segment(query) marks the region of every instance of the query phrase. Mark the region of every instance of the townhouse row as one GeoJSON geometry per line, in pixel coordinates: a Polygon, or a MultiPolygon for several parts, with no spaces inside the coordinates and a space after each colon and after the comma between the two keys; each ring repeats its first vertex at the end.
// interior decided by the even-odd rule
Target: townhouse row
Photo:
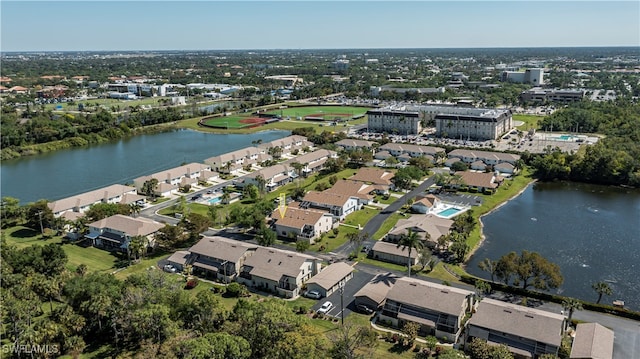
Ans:
{"type": "MultiPolygon", "coordinates": [[[[518,358],[536,358],[544,354],[558,354],[567,323],[564,315],[487,298],[479,299],[474,292],[462,289],[411,278],[401,277],[388,273],[376,276],[354,295],[355,305],[364,305],[379,311],[377,321],[388,324],[396,328],[401,328],[407,323],[418,323],[420,335],[432,335],[456,343],[460,341],[466,345],[474,338],[480,338],[492,345],[504,345],[518,358]]],[[[613,350],[613,331],[595,323],[583,323],[578,325],[572,347],[571,358],[611,358],[613,350]]]]}

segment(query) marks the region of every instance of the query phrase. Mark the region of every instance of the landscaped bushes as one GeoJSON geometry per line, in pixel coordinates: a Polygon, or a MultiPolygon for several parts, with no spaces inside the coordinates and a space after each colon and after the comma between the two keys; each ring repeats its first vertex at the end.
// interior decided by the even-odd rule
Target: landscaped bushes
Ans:
{"type": "Polygon", "coordinates": [[[197,278],[193,277],[194,278],[191,278],[186,282],[185,289],[191,289],[195,288],[198,284],[199,282],[197,278]]]}

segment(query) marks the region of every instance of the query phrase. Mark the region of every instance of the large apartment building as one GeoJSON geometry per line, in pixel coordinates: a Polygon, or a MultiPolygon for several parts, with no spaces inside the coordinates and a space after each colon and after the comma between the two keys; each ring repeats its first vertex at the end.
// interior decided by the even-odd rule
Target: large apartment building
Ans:
{"type": "Polygon", "coordinates": [[[442,113],[435,116],[436,136],[448,138],[455,138],[477,140],[495,140],[510,130],[513,126],[512,114],[510,110],[480,109],[465,108],[465,113],[442,113]]]}
{"type": "Polygon", "coordinates": [[[373,132],[386,132],[392,134],[408,135],[413,134],[419,134],[422,130],[422,126],[420,120],[419,113],[417,112],[403,110],[385,109],[375,109],[367,111],[368,119],[368,131],[373,132]]]}

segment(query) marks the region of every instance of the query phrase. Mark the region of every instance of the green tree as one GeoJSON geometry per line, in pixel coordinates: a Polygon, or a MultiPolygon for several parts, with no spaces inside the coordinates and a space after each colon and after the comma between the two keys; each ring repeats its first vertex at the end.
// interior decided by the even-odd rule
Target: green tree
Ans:
{"type": "Polygon", "coordinates": [[[131,238],[128,247],[128,255],[134,258],[134,260],[138,260],[140,257],[144,257],[146,250],[148,239],[144,236],[137,235],[131,238]]]}
{"type": "Polygon", "coordinates": [[[488,258],[484,258],[479,264],[478,262],[478,267],[482,270],[489,273],[491,277],[491,281],[494,282],[497,266],[497,262],[492,260],[488,258]]]}
{"type": "Polygon", "coordinates": [[[137,202],[129,204],[130,209],[130,213],[134,218],[138,216],[143,207],[137,202]]]}
{"type": "Polygon", "coordinates": [[[264,246],[270,246],[274,244],[277,238],[277,234],[272,230],[268,228],[265,227],[260,230],[256,236],[256,239],[259,245],[264,246]]]}
{"type": "Polygon", "coordinates": [[[509,279],[512,275],[515,279],[513,284],[520,285],[523,289],[527,289],[531,286],[537,289],[546,290],[559,287],[564,282],[558,265],[549,261],[536,252],[530,252],[525,250],[518,256],[516,253],[512,252],[500,258],[498,262],[496,272],[499,277],[509,279]]]}
{"type": "Polygon", "coordinates": [[[41,200],[34,203],[32,203],[26,206],[25,215],[26,221],[25,225],[30,228],[41,233],[44,233],[44,228],[51,228],[54,221],[54,216],[51,210],[48,206],[48,202],[45,200],[41,200]]]}
{"type": "Polygon", "coordinates": [[[418,259],[418,261],[422,267],[421,266],[421,271],[425,271],[424,270],[427,265],[431,266],[434,260],[431,250],[427,247],[423,247],[420,251],[420,255],[418,259]]]}
{"type": "Polygon", "coordinates": [[[604,294],[605,295],[610,295],[612,294],[612,290],[608,283],[601,281],[593,284],[592,283],[592,288],[598,294],[598,298],[596,303],[599,304],[604,294]]]}
{"type": "Polygon", "coordinates": [[[209,333],[201,337],[187,340],[180,343],[178,351],[182,354],[184,358],[197,359],[225,359],[229,358],[248,359],[251,354],[251,348],[249,343],[244,338],[226,333],[209,333]]]}
{"type": "Polygon", "coordinates": [[[18,199],[11,197],[2,197],[0,208],[1,217],[3,226],[15,225],[22,221],[23,213],[23,209],[20,207],[18,199]]]}
{"type": "Polygon", "coordinates": [[[253,184],[248,184],[243,190],[243,192],[244,196],[248,198],[253,201],[254,201],[259,197],[260,193],[257,186],[253,184]]]}
{"type": "Polygon", "coordinates": [[[155,199],[157,186],[158,186],[158,180],[154,178],[152,178],[144,182],[141,188],[141,193],[145,195],[154,199],[155,199]]]}
{"type": "Polygon", "coordinates": [[[412,264],[411,257],[411,253],[414,248],[417,251],[421,250],[424,246],[422,241],[418,233],[413,231],[414,230],[409,229],[406,234],[402,235],[399,240],[397,246],[398,248],[402,248],[402,250],[407,250],[407,262],[408,276],[412,275],[411,274],[411,268],[412,264]]]}
{"type": "Polygon", "coordinates": [[[340,327],[334,334],[330,335],[330,339],[333,344],[333,346],[329,352],[330,356],[335,359],[359,359],[372,356],[374,348],[378,345],[377,335],[372,329],[362,326],[355,326],[350,324],[346,324],[340,327]]]}
{"type": "Polygon", "coordinates": [[[408,346],[413,346],[416,338],[417,338],[420,327],[421,326],[417,323],[413,322],[406,322],[402,328],[402,332],[405,336],[405,345],[408,346]]]}
{"type": "Polygon", "coordinates": [[[296,251],[302,253],[309,249],[310,246],[308,241],[303,239],[298,239],[296,242],[296,251]]]}

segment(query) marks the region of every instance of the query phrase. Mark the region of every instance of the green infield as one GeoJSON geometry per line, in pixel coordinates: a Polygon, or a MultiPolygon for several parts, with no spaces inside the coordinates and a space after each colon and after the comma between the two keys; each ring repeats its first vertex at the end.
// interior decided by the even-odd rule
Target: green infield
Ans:
{"type": "Polygon", "coordinates": [[[269,118],[261,118],[255,115],[232,115],[228,116],[205,118],[201,121],[204,125],[217,128],[232,129],[236,129],[249,128],[256,127],[264,125],[269,118]]]}
{"type": "Polygon", "coordinates": [[[278,115],[283,118],[302,119],[321,121],[333,121],[337,119],[342,120],[349,120],[355,117],[358,118],[363,116],[370,109],[365,107],[337,106],[307,106],[302,107],[292,107],[268,111],[267,114],[278,115]]]}

